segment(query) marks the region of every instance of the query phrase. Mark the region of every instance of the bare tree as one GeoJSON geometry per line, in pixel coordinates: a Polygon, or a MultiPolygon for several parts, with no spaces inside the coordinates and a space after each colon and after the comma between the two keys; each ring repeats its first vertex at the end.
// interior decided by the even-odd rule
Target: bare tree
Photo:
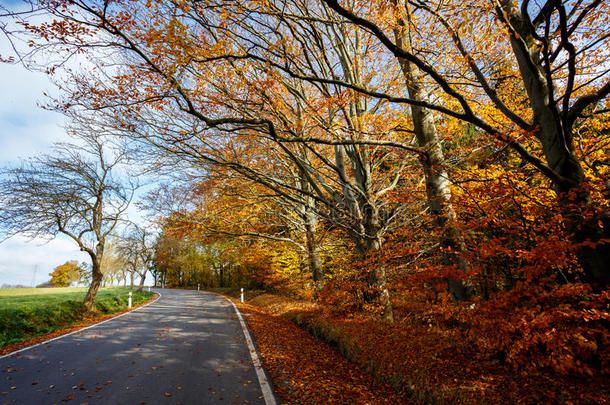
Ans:
{"type": "Polygon", "coordinates": [[[7,238],[17,234],[22,234],[32,238],[41,237],[51,239],[60,234],[68,235],[91,260],[91,283],[84,300],[85,309],[93,312],[95,298],[103,277],[101,267],[106,239],[120,221],[132,198],[136,185],[125,181],[115,174],[118,165],[125,159],[124,153],[113,148],[105,141],[105,137],[91,128],[82,127],[79,137],[83,140],[82,144],[62,143],[55,144],[53,153],[42,155],[23,161],[20,167],[1,169],[0,174],[0,232],[7,238]]]}
{"type": "Polygon", "coordinates": [[[155,239],[152,233],[137,224],[131,223],[127,231],[126,235],[120,238],[118,244],[118,250],[125,259],[129,268],[130,278],[130,287],[134,288],[134,278],[137,273],[140,278],[138,290],[142,291],[146,278],[147,273],[153,261],[154,255],[154,245],[155,239]]]}

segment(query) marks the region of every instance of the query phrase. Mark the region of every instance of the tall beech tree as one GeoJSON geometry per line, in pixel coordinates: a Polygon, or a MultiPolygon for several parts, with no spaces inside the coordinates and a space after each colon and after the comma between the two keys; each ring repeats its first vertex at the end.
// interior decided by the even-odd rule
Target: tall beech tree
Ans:
{"type": "MultiPolygon", "coordinates": [[[[582,122],[607,111],[604,103],[610,93],[610,68],[600,61],[607,59],[610,40],[607,30],[609,7],[607,2],[595,0],[579,2],[572,6],[568,2],[548,0],[541,3],[525,0],[517,4],[509,0],[503,0],[467,7],[451,3],[414,1],[402,2],[380,1],[375,5],[383,9],[384,5],[400,13],[408,13],[406,7],[411,6],[430,18],[429,45],[439,38],[452,45],[452,57],[443,62],[437,59],[430,63],[422,54],[405,47],[401,35],[393,42],[385,26],[363,12],[361,5],[335,0],[321,0],[356,26],[374,34],[382,45],[395,56],[416,66],[433,86],[458,108],[453,109],[432,103],[423,103],[429,107],[475,125],[512,149],[526,162],[531,164],[551,181],[557,193],[557,203],[562,209],[566,227],[575,243],[576,254],[589,282],[605,287],[610,281],[607,263],[610,258],[610,217],[606,208],[607,194],[602,202],[593,200],[591,190],[596,187],[593,181],[585,176],[583,160],[576,147],[575,130],[582,122]],[[511,66],[507,81],[518,80],[525,91],[519,98],[521,103],[527,103],[529,108],[525,109],[509,104],[498,87],[497,63],[511,66]],[[457,71],[451,64],[460,59],[466,69],[461,69],[462,82],[453,82],[448,72],[457,71]],[[483,115],[476,104],[484,100],[491,105],[496,116],[483,115]],[[485,52],[484,47],[493,41],[497,51],[507,44],[510,56],[500,52],[485,52]],[[502,116],[505,122],[498,122],[497,116],[502,116]],[[479,89],[473,93],[471,85],[479,89]]],[[[603,177],[598,180],[606,187],[607,179],[603,177]]],[[[410,99],[406,103],[417,104],[419,100],[410,99]]]]}
{"type": "Polygon", "coordinates": [[[31,237],[53,238],[62,233],[74,241],[82,251],[88,254],[91,260],[91,283],[84,300],[85,309],[95,311],[94,300],[104,276],[101,269],[106,240],[122,218],[132,198],[135,186],[122,180],[116,172],[126,156],[120,151],[112,149],[104,136],[92,128],[78,127],[80,143],[59,143],[54,145],[53,153],[37,156],[22,162],[21,166],[2,169],[0,183],[0,229],[8,237],[19,234],[31,237]]]}
{"type": "MultiPolygon", "coordinates": [[[[429,209],[437,225],[443,229],[441,236],[441,243],[443,262],[447,267],[456,264],[462,270],[468,270],[469,265],[461,255],[466,250],[464,238],[460,230],[456,225],[456,214],[451,200],[450,179],[448,174],[446,162],[435,122],[434,112],[428,108],[420,105],[410,104],[414,132],[418,143],[423,152],[420,158],[426,182],[426,191],[429,209]]],[[[410,99],[425,104],[431,104],[431,93],[428,88],[425,74],[413,63],[403,58],[398,58],[405,80],[408,93],[410,99]]],[[[397,0],[392,4],[398,11],[393,32],[397,46],[406,51],[413,52],[413,34],[410,30],[414,29],[411,19],[411,11],[405,0],[397,0]]],[[[448,282],[450,291],[456,299],[463,300],[467,297],[466,286],[456,278],[449,278],[448,282]]]]}

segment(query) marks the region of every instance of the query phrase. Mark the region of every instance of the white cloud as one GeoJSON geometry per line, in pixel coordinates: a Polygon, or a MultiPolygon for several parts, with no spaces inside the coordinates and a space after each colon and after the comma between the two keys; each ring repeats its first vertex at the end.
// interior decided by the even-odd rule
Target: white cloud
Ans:
{"type": "Polygon", "coordinates": [[[16,236],[0,244],[0,283],[31,285],[32,283],[39,284],[50,279],[48,275],[55,267],[69,260],[88,261],[88,257],[85,253],[80,251],[74,242],[64,237],[59,237],[49,242],[42,240],[30,240],[16,236]]]}

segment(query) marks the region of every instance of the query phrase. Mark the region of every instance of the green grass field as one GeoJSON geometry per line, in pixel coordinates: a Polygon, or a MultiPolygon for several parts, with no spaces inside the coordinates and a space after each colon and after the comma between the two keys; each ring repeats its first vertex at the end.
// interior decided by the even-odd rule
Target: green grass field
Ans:
{"type": "MultiPolygon", "coordinates": [[[[81,320],[84,314],[84,308],[82,304],[87,288],[38,288],[16,289],[0,289],[0,348],[15,343],[68,327],[81,320]]],[[[95,301],[96,307],[101,314],[109,314],[117,312],[127,307],[129,289],[125,287],[100,288],[95,301]]],[[[153,293],[145,291],[139,292],[134,290],[132,299],[133,305],[137,305],[152,297],[153,293]]]]}

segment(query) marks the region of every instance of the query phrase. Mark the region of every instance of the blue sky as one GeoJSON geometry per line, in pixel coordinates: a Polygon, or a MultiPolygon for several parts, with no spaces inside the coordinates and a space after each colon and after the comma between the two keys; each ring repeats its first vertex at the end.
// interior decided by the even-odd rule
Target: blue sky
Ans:
{"type": "MultiPolygon", "coordinates": [[[[44,74],[27,71],[23,66],[0,64],[0,166],[18,162],[18,158],[24,158],[48,150],[53,142],[67,139],[62,127],[63,115],[41,109],[37,104],[44,103],[43,92],[54,93],[54,86],[44,74]]],[[[29,241],[21,237],[14,237],[0,244],[0,285],[4,283],[30,285],[34,282],[38,284],[49,279],[48,275],[52,269],[68,260],[87,261],[87,256],[78,250],[73,242],[63,237],[50,241],[34,240],[29,241]]],[[[6,38],[0,36],[0,54],[7,54],[8,45],[6,38]]]]}
{"type": "MultiPolygon", "coordinates": [[[[44,152],[48,152],[55,141],[75,141],[67,136],[63,128],[64,115],[43,109],[39,106],[48,102],[43,94],[57,94],[57,89],[44,73],[29,71],[20,65],[0,64],[0,166],[18,164],[19,160],[44,152]]],[[[11,284],[34,285],[49,280],[49,273],[57,266],[69,260],[73,260],[90,262],[89,256],[80,251],[72,240],[67,237],[60,235],[52,240],[31,240],[17,236],[0,243],[0,284],[11,284]]],[[[146,222],[134,203],[128,210],[129,218],[140,223],[146,222]]],[[[9,45],[6,38],[0,36],[0,54],[9,55],[9,45]]],[[[154,183],[141,188],[136,195],[137,198],[156,185],[154,183]]]]}
{"type": "MultiPolygon", "coordinates": [[[[71,141],[63,129],[64,115],[45,110],[40,107],[48,102],[43,93],[53,96],[57,94],[57,88],[44,73],[29,71],[20,65],[12,65],[0,63],[0,167],[19,163],[19,160],[44,152],[48,152],[54,142],[71,141]]],[[[49,273],[57,266],[69,260],[90,261],[89,257],[77,248],[75,242],[67,237],[61,235],[52,240],[29,240],[23,237],[17,236],[0,243],[0,285],[5,283],[10,284],[35,285],[49,280],[49,273]]],[[[0,33],[0,55],[7,57],[13,54],[8,39],[0,33]]],[[[129,219],[142,224],[146,221],[133,203],[128,210],[129,219]]],[[[0,0],[0,7],[22,4],[21,0],[0,0]]],[[[136,194],[136,198],[141,196],[149,190],[155,187],[155,183],[149,183],[146,187],[142,187],[136,194]]]]}

